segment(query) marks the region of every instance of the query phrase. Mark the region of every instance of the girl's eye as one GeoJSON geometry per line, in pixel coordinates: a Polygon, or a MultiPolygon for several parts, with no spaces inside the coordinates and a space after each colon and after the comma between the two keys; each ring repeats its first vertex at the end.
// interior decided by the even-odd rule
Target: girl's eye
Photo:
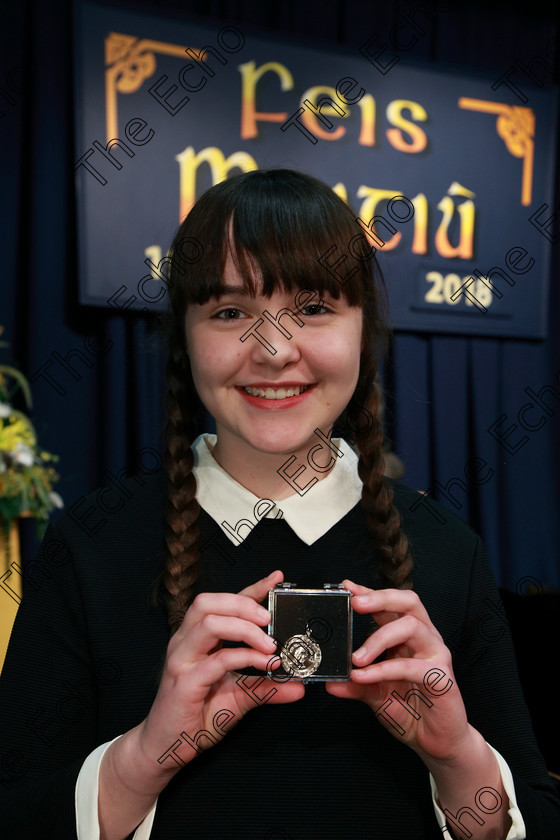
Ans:
{"type": "Polygon", "coordinates": [[[229,307],[220,311],[213,316],[215,318],[228,321],[237,320],[244,314],[238,309],[233,307],[229,307]]]}
{"type": "Polygon", "coordinates": [[[310,304],[302,309],[301,312],[305,315],[312,316],[326,313],[329,311],[324,304],[310,304]]]}

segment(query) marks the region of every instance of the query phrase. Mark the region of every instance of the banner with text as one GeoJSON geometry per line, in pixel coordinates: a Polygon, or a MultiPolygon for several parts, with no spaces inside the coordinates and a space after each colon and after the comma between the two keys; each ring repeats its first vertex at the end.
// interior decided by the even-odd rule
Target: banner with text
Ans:
{"type": "Polygon", "coordinates": [[[560,238],[554,228],[554,158],[556,151],[557,92],[535,86],[526,72],[520,87],[509,72],[497,80],[404,66],[397,45],[425,33],[430,20],[403,19],[391,44],[367,31],[360,51],[325,50],[253,36],[232,25],[214,29],[175,20],[83,3],[78,8],[76,27],[76,152],[74,164],[77,185],[80,302],[122,311],[166,309],[167,297],[166,251],[180,222],[202,192],[230,175],[259,168],[286,167],[304,171],[326,182],[355,209],[357,236],[344,253],[337,249],[316,256],[341,282],[358,260],[375,248],[387,282],[393,328],[399,330],[535,338],[544,337],[552,250],[560,238]]]}

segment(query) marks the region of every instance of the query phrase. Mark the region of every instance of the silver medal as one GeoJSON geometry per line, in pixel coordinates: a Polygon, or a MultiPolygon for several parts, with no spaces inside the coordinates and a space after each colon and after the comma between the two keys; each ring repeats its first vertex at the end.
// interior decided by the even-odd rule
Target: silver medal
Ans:
{"type": "Polygon", "coordinates": [[[280,651],[280,657],[285,671],[291,675],[298,678],[305,678],[315,673],[320,665],[322,659],[322,655],[320,647],[311,637],[310,627],[306,626],[306,635],[294,635],[287,640],[280,651]]]}

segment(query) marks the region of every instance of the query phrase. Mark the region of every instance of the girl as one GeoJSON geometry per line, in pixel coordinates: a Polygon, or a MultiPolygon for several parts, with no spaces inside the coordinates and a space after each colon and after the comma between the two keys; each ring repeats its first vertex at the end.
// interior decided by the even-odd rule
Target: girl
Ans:
{"type": "Polygon", "coordinates": [[[3,676],[2,704],[8,748],[3,765],[3,820],[9,836],[123,840],[193,838],[434,838],[442,836],[483,840],[550,840],[560,829],[560,807],[533,738],[517,678],[509,636],[496,608],[497,594],[478,538],[460,520],[419,494],[385,479],[376,377],[378,352],[385,336],[377,263],[349,208],[326,185],[296,172],[280,170],[243,174],[208,190],[184,221],[171,250],[166,474],[127,480],[125,505],[104,491],[102,518],[91,499],[84,503],[89,519],[63,516],[49,530],[36,568],[44,570],[39,591],[29,585],[17,618],[3,676]],[[268,635],[267,592],[284,579],[312,588],[341,581],[352,593],[351,605],[355,615],[351,681],[320,684],[274,679],[276,644],[268,635]],[[195,422],[203,405],[215,419],[217,435],[195,435],[195,422]],[[358,455],[332,431],[337,422],[353,429],[358,455]]]}

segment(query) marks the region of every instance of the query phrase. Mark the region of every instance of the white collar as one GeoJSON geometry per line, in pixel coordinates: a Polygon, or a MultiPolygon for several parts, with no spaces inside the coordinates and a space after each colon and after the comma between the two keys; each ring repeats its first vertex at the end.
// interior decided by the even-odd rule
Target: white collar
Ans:
{"type": "MultiPolygon", "coordinates": [[[[314,483],[302,496],[297,491],[291,496],[279,501],[260,499],[230,476],[217,462],[211,454],[217,439],[216,435],[206,433],[197,437],[192,446],[195,463],[193,470],[197,483],[197,499],[202,508],[214,519],[234,545],[240,545],[261,518],[283,518],[302,541],[309,546],[320,538],[348,513],[360,500],[362,493],[362,484],[357,472],[358,459],[355,453],[343,439],[332,440],[342,453],[327,477],[314,483]]],[[[315,476],[313,468],[307,466],[297,478],[297,484],[303,489],[315,476]]],[[[287,468],[287,474],[292,476],[297,469],[296,464],[287,468]]]]}

